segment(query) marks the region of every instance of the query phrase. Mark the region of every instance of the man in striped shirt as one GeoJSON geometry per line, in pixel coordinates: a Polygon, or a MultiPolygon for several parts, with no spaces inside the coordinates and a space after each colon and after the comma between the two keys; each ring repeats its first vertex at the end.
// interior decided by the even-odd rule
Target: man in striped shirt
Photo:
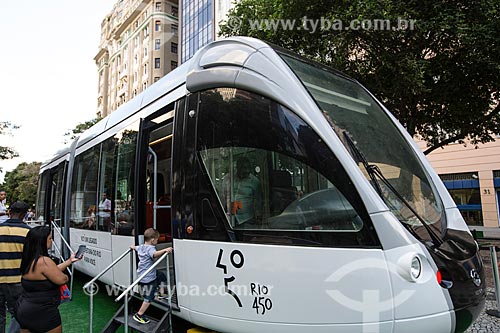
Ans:
{"type": "Polygon", "coordinates": [[[25,237],[30,228],[23,222],[23,218],[28,210],[29,206],[20,200],[10,206],[10,219],[0,224],[0,333],[5,333],[6,307],[10,313],[12,319],[9,329],[9,333],[19,332],[20,326],[13,316],[14,314],[14,306],[18,298],[22,292],[20,267],[25,237]]]}

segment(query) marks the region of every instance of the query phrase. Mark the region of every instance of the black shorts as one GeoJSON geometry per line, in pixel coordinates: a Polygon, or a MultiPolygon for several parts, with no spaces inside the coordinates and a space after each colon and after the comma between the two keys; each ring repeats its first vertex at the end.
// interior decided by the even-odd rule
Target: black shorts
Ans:
{"type": "Polygon", "coordinates": [[[21,296],[17,303],[16,318],[22,329],[27,329],[32,333],[45,332],[49,331],[61,325],[61,318],[58,310],[59,302],[50,300],[44,301],[39,300],[33,301],[22,296],[21,296]]]}

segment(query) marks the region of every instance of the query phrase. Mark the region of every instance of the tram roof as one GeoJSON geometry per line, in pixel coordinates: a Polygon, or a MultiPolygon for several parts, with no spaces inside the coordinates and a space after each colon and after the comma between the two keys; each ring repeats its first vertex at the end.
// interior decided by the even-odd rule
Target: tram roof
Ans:
{"type": "MultiPolygon", "coordinates": [[[[295,75],[276,52],[285,53],[287,51],[257,39],[246,37],[233,37],[212,42],[200,49],[192,58],[165,76],[80,135],[76,142],[76,148],[80,147],[129,118],[140,112],[142,118],[157,110],[148,106],[177,89],[184,87],[186,93],[207,89],[223,87],[245,89],[266,96],[295,111],[305,120],[320,132],[331,131],[329,127],[325,125],[320,113],[316,114],[307,111],[318,108],[295,75]]],[[[42,169],[60,158],[67,151],[63,150],[57,153],[43,165],[42,169]]]]}

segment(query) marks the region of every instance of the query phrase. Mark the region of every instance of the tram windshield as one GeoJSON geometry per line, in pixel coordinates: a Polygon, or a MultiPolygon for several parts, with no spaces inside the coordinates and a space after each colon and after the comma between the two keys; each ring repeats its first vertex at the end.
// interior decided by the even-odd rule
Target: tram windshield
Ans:
{"type": "MultiPolygon", "coordinates": [[[[199,192],[214,193],[227,219],[227,225],[238,235],[249,235],[248,231],[253,230],[261,235],[277,235],[284,237],[292,233],[295,240],[318,245],[373,245],[377,243],[371,231],[369,217],[356,189],[335,155],[311,127],[289,109],[267,98],[247,91],[230,88],[218,88],[201,92],[197,122],[197,145],[198,157],[209,184],[201,182],[199,192]]],[[[201,209],[209,222],[210,208],[201,209]]]]}
{"type": "Polygon", "coordinates": [[[441,221],[444,217],[442,205],[437,192],[423,166],[412,148],[389,117],[373,98],[358,84],[333,72],[282,54],[282,57],[300,79],[320,108],[325,118],[335,131],[343,143],[353,156],[362,171],[400,221],[408,225],[415,226],[422,225],[413,210],[428,224],[440,229],[441,221]],[[378,168],[388,181],[393,189],[373,177],[368,170],[367,165],[378,168]],[[360,159],[349,145],[349,140],[354,144],[354,148],[360,152],[360,159]],[[404,201],[408,202],[412,209],[405,205],[404,201]],[[365,165],[361,162],[364,157],[365,165]]]}

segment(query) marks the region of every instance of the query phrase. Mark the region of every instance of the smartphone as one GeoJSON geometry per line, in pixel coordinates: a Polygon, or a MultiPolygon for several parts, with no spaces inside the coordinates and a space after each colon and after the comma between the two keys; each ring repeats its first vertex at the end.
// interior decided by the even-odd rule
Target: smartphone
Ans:
{"type": "Polygon", "coordinates": [[[81,259],[83,256],[86,250],[86,245],[80,245],[76,253],[75,252],[75,257],[79,259],[81,259]]]}

